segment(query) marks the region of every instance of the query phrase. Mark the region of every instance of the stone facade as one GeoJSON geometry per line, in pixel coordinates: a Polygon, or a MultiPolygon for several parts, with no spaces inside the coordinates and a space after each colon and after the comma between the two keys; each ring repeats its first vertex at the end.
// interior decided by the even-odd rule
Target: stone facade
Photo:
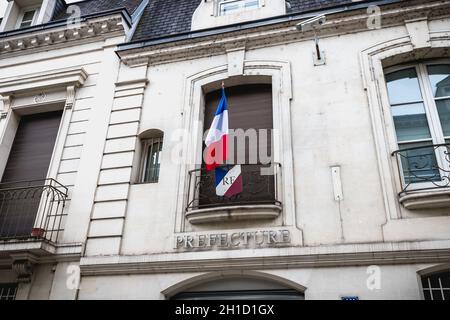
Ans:
{"type": "Polygon", "coordinates": [[[288,11],[285,1],[264,0],[265,8],[225,17],[213,15],[215,1],[201,2],[193,14],[190,33],[129,43],[134,29],[144,18],[134,20],[120,12],[89,18],[75,29],[64,25],[17,34],[0,34],[0,94],[2,98],[0,129],[0,170],[6,165],[21,109],[33,112],[51,104],[59,104],[64,111],[48,175],[68,188],[62,232],[57,242],[0,242],[0,283],[13,283],[20,279],[16,299],[168,299],[199,285],[229,277],[267,281],[301,293],[305,299],[339,299],[346,296],[357,296],[361,299],[424,299],[421,277],[450,267],[450,205],[439,197],[447,197],[450,190],[446,188],[414,193],[404,200],[401,195],[403,187],[393,152],[398,150],[384,75],[386,68],[419,61],[439,61],[450,64],[450,4],[446,1],[387,1],[379,7],[370,7],[370,1],[357,1],[349,6],[296,14],[288,11]],[[230,219],[215,212],[199,212],[202,216],[216,214],[214,222],[198,223],[190,221],[186,209],[189,199],[189,172],[201,163],[204,99],[206,93],[219,89],[222,81],[228,86],[261,83],[272,84],[274,137],[273,142],[274,161],[282,165],[277,195],[282,204],[282,211],[271,219],[258,219],[267,207],[250,206],[226,211],[230,219]],[[140,183],[143,150],[141,143],[155,129],[164,132],[158,183],[140,183]],[[316,31],[298,31],[295,24],[322,13],[326,15],[326,22],[316,31]],[[241,220],[232,217],[249,213],[256,218],[241,220]],[[315,33],[320,47],[315,47],[315,33]]]}

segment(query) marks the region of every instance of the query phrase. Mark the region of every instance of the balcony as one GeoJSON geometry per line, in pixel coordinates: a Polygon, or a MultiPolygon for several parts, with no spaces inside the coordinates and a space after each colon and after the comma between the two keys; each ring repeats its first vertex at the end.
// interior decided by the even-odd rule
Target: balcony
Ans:
{"type": "Polygon", "coordinates": [[[41,241],[53,243],[57,242],[61,229],[64,208],[67,195],[67,188],[56,181],[52,179],[6,183],[0,184],[0,244],[23,242],[37,242],[41,241]]]}
{"type": "Polygon", "coordinates": [[[274,219],[278,217],[282,209],[282,204],[279,200],[279,187],[281,176],[281,164],[273,164],[272,166],[268,165],[241,165],[242,170],[243,192],[230,198],[216,196],[215,176],[213,171],[207,171],[203,168],[189,171],[189,179],[188,202],[186,209],[186,218],[190,223],[195,224],[223,221],[250,220],[261,219],[274,219]]]}
{"type": "Polygon", "coordinates": [[[450,144],[442,144],[430,145],[432,144],[399,150],[392,153],[396,160],[400,177],[402,184],[402,189],[399,194],[399,200],[406,209],[420,209],[441,208],[450,207],[450,144]]]}

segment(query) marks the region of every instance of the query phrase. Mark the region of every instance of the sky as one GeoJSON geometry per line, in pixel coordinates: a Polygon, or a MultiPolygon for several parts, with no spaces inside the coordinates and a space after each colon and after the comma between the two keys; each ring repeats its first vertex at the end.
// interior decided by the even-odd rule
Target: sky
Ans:
{"type": "MultiPolygon", "coordinates": [[[[0,0],[0,18],[2,18],[7,5],[7,0],[0,0]]],[[[79,0],[66,0],[67,3],[71,3],[81,1],[79,0]]]]}

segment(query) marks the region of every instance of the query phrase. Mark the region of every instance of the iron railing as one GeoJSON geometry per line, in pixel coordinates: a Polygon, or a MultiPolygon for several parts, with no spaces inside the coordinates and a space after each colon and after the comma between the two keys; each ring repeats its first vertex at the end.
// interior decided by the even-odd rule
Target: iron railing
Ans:
{"type": "Polygon", "coordinates": [[[53,242],[57,241],[61,228],[65,203],[67,196],[67,188],[56,181],[51,179],[33,181],[4,183],[0,184],[0,241],[21,240],[45,240],[53,242]]]}
{"type": "Polygon", "coordinates": [[[405,195],[414,191],[422,191],[450,187],[450,144],[439,144],[431,145],[427,145],[402,149],[393,152],[392,155],[396,157],[399,175],[404,186],[399,195],[405,195]]]}
{"type": "MultiPolygon", "coordinates": [[[[254,205],[276,205],[281,206],[281,201],[278,200],[278,187],[281,177],[281,165],[277,163],[270,165],[261,165],[257,164],[245,165],[241,165],[243,188],[243,192],[230,198],[218,196],[216,194],[215,177],[214,170],[208,172],[204,167],[189,171],[189,185],[187,206],[186,211],[227,206],[254,205]]],[[[231,167],[234,165],[225,165],[224,167],[231,167]]]]}

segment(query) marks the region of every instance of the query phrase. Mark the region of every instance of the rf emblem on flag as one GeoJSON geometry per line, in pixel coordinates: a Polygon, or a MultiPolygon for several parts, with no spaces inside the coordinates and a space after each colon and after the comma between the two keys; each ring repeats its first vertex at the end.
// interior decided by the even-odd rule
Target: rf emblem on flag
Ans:
{"type": "Polygon", "coordinates": [[[243,189],[243,184],[241,170],[241,165],[237,165],[230,168],[225,168],[223,167],[215,169],[216,194],[218,196],[227,197],[225,198],[230,198],[238,194],[242,193],[243,189]]]}

